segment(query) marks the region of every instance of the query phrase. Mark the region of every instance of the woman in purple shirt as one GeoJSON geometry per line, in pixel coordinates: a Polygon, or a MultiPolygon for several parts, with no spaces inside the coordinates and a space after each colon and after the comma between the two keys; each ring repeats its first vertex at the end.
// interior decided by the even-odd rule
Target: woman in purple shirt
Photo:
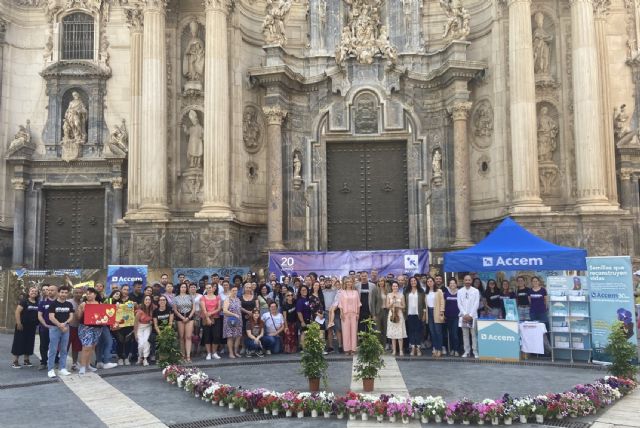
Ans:
{"type": "Polygon", "coordinates": [[[446,331],[442,336],[446,345],[446,339],[448,335],[448,346],[449,354],[453,356],[459,356],[459,337],[458,333],[459,311],[457,303],[457,281],[454,277],[449,280],[449,286],[444,288],[445,311],[446,331]]]}
{"type": "Polygon", "coordinates": [[[537,276],[533,276],[531,280],[532,287],[529,292],[530,312],[530,319],[533,321],[543,322],[548,325],[548,317],[547,313],[548,309],[548,298],[546,289],[542,287],[539,279],[537,276]]]}
{"type": "Polygon", "coordinates": [[[306,285],[302,285],[298,291],[298,295],[296,299],[296,310],[298,318],[300,334],[300,344],[304,347],[304,338],[307,327],[311,321],[311,309],[309,299],[309,291],[306,285]]]}

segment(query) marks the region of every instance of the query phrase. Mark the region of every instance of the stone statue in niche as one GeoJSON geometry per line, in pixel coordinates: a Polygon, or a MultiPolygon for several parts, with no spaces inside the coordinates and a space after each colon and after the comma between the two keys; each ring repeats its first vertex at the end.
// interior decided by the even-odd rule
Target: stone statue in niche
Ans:
{"type": "Polygon", "coordinates": [[[263,23],[263,36],[264,34],[266,44],[273,44],[283,46],[285,46],[287,41],[284,20],[291,7],[291,0],[267,0],[266,14],[263,23]]]}
{"type": "Polygon", "coordinates": [[[194,20],[190,22],[189,27],[190,35],[190,39],[187,44],[184,55],[182,67],[184,76],[187,80],[184,87],[185,91],[202,91],[204,75],[204,64],[205,50],[203,41],[199,38],[198,34],[199,26],[198,22],[194,20]]]}
{"type": "Polygon", "coordinates": [[[299,190],[302,184],[302,175],[301,177],[302,166],[301,153],[296,149],[293,154],[293,185],[294,189],[299,190]]]}
{"type": "Polygon", "coordinates": [[[30,120],[26,120],[26,125],[19,125],[18,131],[15,135],[8,148],[7,155],[10,155],[16,152],[23,147],[31,147],[30,120]]]}
{"type": "Polygon", "coordinates": [[[553,155],[557,147],[557,136],[559,132],[558,124],[548,113],[548,107],[543,106],[540,111],[537,127],[538,151],[538,156],[539,162],[553,162],[553,155]]]}
{"type": "Polygon", "coordinates": [[[199,121],[198,116],[195,110],[190,110],[188,115],[191,125],[183,124],[183,130],[188,136],[187,154],[188,168],[202,168],[203,150],[203,128],[199,121]]]}
{"type": "Polygon", "coordinates": [[[326,0],[318,0],[318,20],[319,28],[318,26],[320,37],[320,49],[325,49],[325,35],[327,19],[327,5],[326,0]]]}
{"type": "Polygon", "coordinates": [[[626,135],[631,132],[630,128],[628,124],[629,117],[626,111],[626,104],[622,104],[618,109],[617,106],[614,110],[614,136],[616,141],[618,141],[626,135]]]}
{"type": "Polygon", "coordinates": [[[259,111],[253,106],[249,105],[244,108],[243,115],[243,140],[246,151],[250,153],[255,153],[260,150],[262,141],[262,128],[258,119],[259,111]]]}
{"type": "Polygon", "coordinates": [[[68,106],[64,116],[63,125],[63,138],[61,143],[62,149],[62,158],[66,161],[75,160],[80,156],[81,148],[87,141],[87,135],[86,131],[87,123],[87,109],[78,92],[74,91],[72,94],[72,99],[68,106]]]}
{"type": "Polygon", "coordinates": [[[112,155],[118,157],[125,157],[128,152],[128,130],[127,130],[125,121],[123,118],[121,126],[115,126],[111,134],[109,142],[105,145],[104,152],[107,155],[112,155]]]}
{"type": "Polygon", "coordinates": [[[533,33],[534,68],[534,71],[536,75],[548,76],[550,71],[550,44],[554,38],[544,28],[544,21],[545,17],[543,13],[537,12],[534,16],[536,27],[533,33]]]}
{"type": "Polygon", "coordinates": [[[411,25],[412,27],[412,21],[413,9],[412,11],[413,0],[402,0],[402,4],[404,23],[406,40],[406,44],[409,45],[411,44],[412,32],[411,25]]]}
{"type": "Polygon", "coordinates": [[[442,181],[442,156],[440,148],[435,148],[432,153],[432,179],[435,184],[439,185],[442,181]]]}
{"type": "Polygon", "coordinates": [[[466,40],[466,39],[470,32],[470,15],[467,10],[463,7],[462,0],[440,0],[440,5],[444,10],[447,17],[447,22],[445,23],[442,39],[461,40],[466,40]]]}
{"type": "Polygon", "coordinates": [[[381,27],[380,13],[381,5],[381,0],[344,0],[350,7],[347,18],[347,25],[343,28],[340,42],[336,49],[336,62],[340,65],[350,56],[355,57],[360,64],[372,64],[376,55],[387,59],[390,64],[395,64],[397,58],[396,49],[390,44],[386,27],[381,27]]]}

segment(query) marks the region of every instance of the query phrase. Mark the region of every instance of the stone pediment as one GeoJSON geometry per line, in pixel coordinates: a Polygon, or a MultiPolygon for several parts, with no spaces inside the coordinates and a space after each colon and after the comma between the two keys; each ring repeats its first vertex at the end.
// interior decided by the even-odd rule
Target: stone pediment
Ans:
{"type": "Polygon", "coordinates": [[[101,79],[108,79],[111,75],[111,70],[108,68],[102,67],[90,61],[59,61],[48,66],[40,73],[42,77],[46,79],[53,78],[64,78],[91,77],[101,79]]]}

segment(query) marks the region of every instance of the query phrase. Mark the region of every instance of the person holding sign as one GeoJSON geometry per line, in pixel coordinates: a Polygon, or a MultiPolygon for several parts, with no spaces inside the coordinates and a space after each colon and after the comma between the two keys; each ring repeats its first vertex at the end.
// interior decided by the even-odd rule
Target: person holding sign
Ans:
{"type": "Polygon", "coordinates": [[[102,326],[90,325],[94,322],[86,316],[86,306],[98,304],[97,298],[98,294],[96,288],[90,287],[86,291],[85,301],[78,305],[77,313],[77,317],[80,321],[78,328],[78,336],[82,346],[79,364],[79,375],[85,374],[87,369],[91,371],[98,370],[90,366],[90,360],[101,335],[102,326]]]}

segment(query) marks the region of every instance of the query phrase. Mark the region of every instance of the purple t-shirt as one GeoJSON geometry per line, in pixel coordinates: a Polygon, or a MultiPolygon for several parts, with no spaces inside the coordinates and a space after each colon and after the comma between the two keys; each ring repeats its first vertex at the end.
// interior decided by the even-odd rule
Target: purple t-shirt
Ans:
{"type": "Polygon", "coordinates": [[[457,303],[457,291],[455,295],[451,293],[448,288],[444,287],[445,312],[445,317],[447,320],[452,319],[457,319],[459,315],[459,309],[457,303]]]}
{"type": "MultiPolygon", "coordinates": [[[[53,302],[54,301],[48,298],[44,299],[40,300],[38,304],[38,310],[42,315],[44,319],[46,324],[53,327],[53,323],[50,321],[49,316],[49,307],[53,302]]],[[[45,328],[40,325],[40,327],[44,329],[45,328]]]]}
{"type": "Polygon", "coordinates": [[[301,297],[296,300],[296,312],[301,313],[302,313],[302,316],[305,321],[305,323],[309,323],[311,320],[311,310],[309,302],[309,299],[305,297],[301,297]]]}
{"type": "Polygon", "coordinates": [[[541,288],[537,292],[532,289],[529,290],[529,296],[531,301],[530,308],[530,313],[541,314],[546,312],[545,303],[545,297],[547,294],[546,288],[541,288]]]}

